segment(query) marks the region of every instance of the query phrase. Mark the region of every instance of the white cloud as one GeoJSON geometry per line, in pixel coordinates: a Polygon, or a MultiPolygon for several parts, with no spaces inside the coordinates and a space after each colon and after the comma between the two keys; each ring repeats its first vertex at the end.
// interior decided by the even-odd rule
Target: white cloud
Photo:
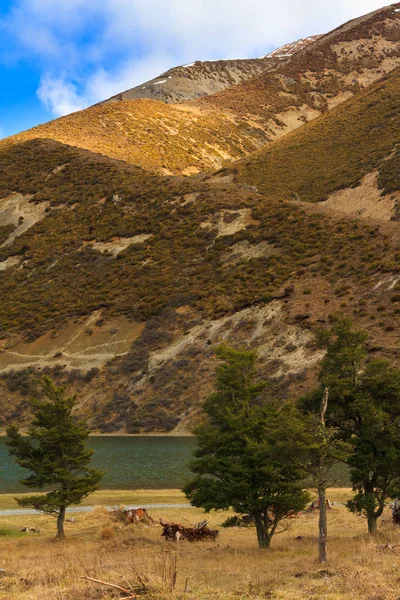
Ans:
{"type": "Polygon", "coordinates": [[[57,117],[63,116],[82,109],[88,105],[88,100],[84,97],[78,94],[76,87],[73,83],[67,81],[61,77],[56,77],[46,73],[41,79],[37,94],[39,98],[50,112],[57,117]]]}
{"type": "Polygon", "coordinates": [[[385,0],[336,0],[333,4],[317,0],[191,0],[56,0],[15,0],[14,7],[0,24],[1,29],[13,43],[13,48],[8,51],[25,58],[29,55],[38,61],[44,74],[37,94],[55,116],[78,109],[154,77],[173,65],[188,63],[198,59],[252,57],[262,55],[283,44],[308,35],[326,32],[347,20],[383,6],[385,0]],[[50,74],[62,72],[62,77],[50,74]]]}
{"type": "Polygon", "coordinates": [[[137,85],[152,77],[156,76],[169,69],[174,63],[172,57],[165,55],[150,55],[142,59],[132,59],[122,63],[117,69],[112,70],[108,70],[101,68],[95,71],[88,79],[85,86],[87,96],[91,103],[107,98],[137,85]]]}

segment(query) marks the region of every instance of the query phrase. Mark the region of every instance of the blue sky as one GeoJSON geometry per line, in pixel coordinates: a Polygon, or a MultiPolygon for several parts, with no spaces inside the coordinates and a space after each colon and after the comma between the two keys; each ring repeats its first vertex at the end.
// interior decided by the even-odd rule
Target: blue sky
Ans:
{"type": "Polygon", "coordinates": [[[200,0],[0,0],[0,137],[8,136],[38,124],[83,108],[158,75],[172,66],[198,60],[262,56],[284,44],[309,35],[326,32],[350,19],[385,5],[381,0],[336,0],[332,3],[316,0],[200,0]]]}

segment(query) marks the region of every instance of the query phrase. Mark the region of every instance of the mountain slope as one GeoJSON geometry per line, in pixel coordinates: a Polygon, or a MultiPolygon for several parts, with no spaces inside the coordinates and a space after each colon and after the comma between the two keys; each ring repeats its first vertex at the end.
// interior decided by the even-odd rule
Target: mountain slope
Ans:
{"type": "Polygon", "coordinates": [[[286,59],[315,41],[320,36],[313,36],[286,45],[261,58],[251,59],[241,59],[206,61],[197,61],[191,64],[175,67],[157,77],[138,86],[117,94],[104,102],[112,102],[142,98],[148,98],[162,101],[168,103],[175,103],[190,100],[219,92],[233,85],[238,84],[267,70],[278,66],[286,59]]]}
{"type": "Polygon", "coordinates": [[[400,363],[399,333],[400,317],[400,223],[396,222],[400,192],[400,116],[399,18],[400,4],[344,25],[283,62],[278,69],[216,95],[179,106],[148,99],[104,103],[0,142],[0,404],[2,423],[27,423],[27,398],[36,391],[36,377],[44,371],[79,395],[79,413],[87,417],[93,430],[105,432],[186,432],[200,417],[200,404],[211,388],[215,345],[222,341],[259,349],[261,376],[272,380],[265,393],[278,398],[297,396],[312,384],[321,354],[315,346],[313,331],[339,311],[349,315],[370,334],[370,352],[400,363]],[[309,110],[313,101],[315,120],[254,152],[263,143],[298,125],[298,119],[279,121],[277,115],[309,110]],[[203,170],[239,156],[242,160],[215,173],[193,178],[154,174],[203,170]],[[317,89],[309,83],[319,76],[317,89]],[[287,92],[293,84],[297,94],[287,92]]]}
{"type": "Polygon", "coordinates": [[[338,310],[350,313],[369,331],[381,355],[398,357],[398,329],[396,259],[400,233],[397,222],[380,227],[334,214],[321,207],[266,197],[233,184],[217,185],[196,180],[156,176],[126,164],[47,140],[32,140],[0,151],[0,235],[3,243],[0,252],[0,345],[0,393],[3,422],[26,422],[26,397],[32,393],[40,368],[80,394],[80,413],[88,417],[93,429],[103,431],[185,431],[198,419],[200,402],[210,390],[214,345],[223,340],[238,344],[245,343],[260,350],[262,375],[274,378],[269,392],[277,396],[297,393],[306,388],[319,355],[313,344],[312,328],[338,310]]]}
{"type": "Polygon", "coordinates": [[[0,148],[31,139],[44,137],[116,158],[158,173],[193,174],[222,166],[228,161],[237,160],[333,108],[400,65],[400,3],[347,23],[295,53],[277,66],[256,77],[216,94],[181,104],[173,105],[149,99],[126,100],[105,103],[51,122],[0,142],[0,148]]]}
{"type": "Polygon", "coordinates": [[[242,84],[196,102],[198,106],[212,107],[218,110],[229,111],[240,117],[248,120],[250,124],[256,122],[273,138],[292,130],[347,99],[360,90],[368,86],[388,72],[400,65],[400,2],[351,21],[319,39],[284,62],[279,68],[269,71],[242,84]]]}
{"type": "Polygon", "coordinates": [[[309,202],[327,201],[327,206],[350,213],[386,219],[398,219],[400,198],[399,153],[397,147],[400,142],[400,69],[396,69],[377,84],[318,119],[250,156],[233,167],[220,173],[218,177],[234,176],[236,181],[257,186],[259,191],[269,196],[284,198],[295,198],[309,202]]]}
{"type": "Polygon", "coordinates": [[[98,105],[39,126],[10,138],[0,141],[0,149],[28,140],[40,138],[48,138],[140,166],[145,169],[163,174],[181,173],[187,175],[211,168],[218,168],[224,161],[237,159],[262,146],[266,141],[262,130],[252,130],[236,121],[228,115],[210,113],[193,107],[166,105],[165,103],[147,99],[139,99],[98,105]]]}

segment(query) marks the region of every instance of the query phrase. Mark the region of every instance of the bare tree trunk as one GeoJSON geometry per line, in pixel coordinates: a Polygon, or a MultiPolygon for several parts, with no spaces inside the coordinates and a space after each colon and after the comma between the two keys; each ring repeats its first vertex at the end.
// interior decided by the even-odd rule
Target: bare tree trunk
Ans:
{"type": "MultiPolygon", "coordinates": [[[[327,542],[327,515],[326,492],[326,488],[324,484],[321,485],[322,481],[320,481],[318,486],[319,508],[319,562],[323,563],[327,562],[326,546],[327,542]]],[[[327,441],[326,434],[325,417],[328,405],[329,397],[329,388],[325,387],[325,388],[321,404],[320,423],[321,421],[321,436],[325,447],[322,459],[322,467],[325,468],[326,450],[327,441]]]]}
{"type": "Polygon", "coordinates": [[[62,506],[60,508],[57,520],[57,538],[62,539],[66,538],[65,537],[64,528],[64,524],[66,511],[66,507],[62,506]]]}
{"type": "Polygon", "coordinates": [[[323,486],[318,488],[319,506],[319,562],[323,563],[327,562],[326,546],[327,538],[327,513],[326,494],[326,490],[323,486]]]}

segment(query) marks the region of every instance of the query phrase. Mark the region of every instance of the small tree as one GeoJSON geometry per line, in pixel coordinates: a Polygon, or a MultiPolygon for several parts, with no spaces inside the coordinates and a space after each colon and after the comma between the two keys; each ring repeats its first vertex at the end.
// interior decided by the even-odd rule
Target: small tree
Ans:
{"type": "Polygon", "coordinates": [[[49,377],[43,377],[42,384],[46,399],[36,399],[31,401],[34,417],[32,424],[28,431],[29,437],[24,437],[15,425],[7,429],[10,453],[21,467],[27,469],[32,473],[21,482],[28,487],[40,490],[49,490],[43,495],[34,495],[17,499],[19,505],[32,507],[37,510],[57,516],[57,537],[64,538],[64,525],[66,509],[70,504],[76,504],[96,490],[103,474],[100,470],[88,468],[93,451],[85,447],[89,432],[85,423],[76,419],[72,414],[75,404],[75,397],[66,397],[65,388],[56,386],[49,377]]]}
{"type": "Polygon", "coordinates": [[[280,531],[283,520],[303,509],[309,499],[309,495],[303,488],[302,481],[305,476],[306,436],[304,424],[294,407],[270,402],[263,404],[259,401],[259,396],[266,383],[256,381],[255,365],[257,356],[255,352],[235,350],[226,346],[217,348],[217,357],[225,362],[217,368],[216,390],[203,405],[208,420],[196,430],[198,446],[190,469],[198,476],[185,486],[184,491],[191,503],[208,511],[212,509],[225,510],[231,507],[237,512],[251,514],[255,520],[259,548],[269,547],[273,536],[280,531]]]}
{"type": "Polygon", "coordinates": [[[318,493],[319,507],[319,561],[324,564],[327,560],[327,553],[326,549],[327,545],[328,528],[327,517],[327,503],[326,490],[335,483],[331,473],[332,468],[339,462],[344,462],[348,456],[348,445],[337,437],[337,431],[333,428],[327,426],[325,419],[329,403],[329,388],[325,388],[322,397],[319,413],[308,415],[307,420],[308,428],[311,438],[310,442],[309,465],[309,477],[310,485],[316,488],[318,493]]]}
{"type": "Polygon", "coordinates": [[[350,476],[357,493],[348,504],[349,509],[367,516],[369,534],[375,535],[377,530],[377,519],[381,516],[386,499],[400,490],[400,401],[400,371],[392,367],[387,361],[375,360],[367,362],[367,336],[365,332],[355,329],[350,320],[346,318],[338,317],[330,328],[320,332],[319,337],[320,346],[326,349],[326,355],[322,361],[319,376],[320,386],[301,400],[302,408],[318,414],[324,389],[329,386],[329,405],[326,412],[326,423],[337,430],[336,437],[348,442],[351,449],[347,462],[350,468],[350,476]]]}
{"type": "Polygon", "coordinates": [[[398,497],[400,493],[400,371],[392,367],[387,361],[375,360],[367,365],[360,380],[355,410],[358,416],[356,434],[351,439],[353,452],[348,461],[352,483],[357,492],[353,499],[348,502],[348,508],[352,511],[366,516],[370,535],[377,535],[377,522],[383,512],[386,499],[398,497]]]}

